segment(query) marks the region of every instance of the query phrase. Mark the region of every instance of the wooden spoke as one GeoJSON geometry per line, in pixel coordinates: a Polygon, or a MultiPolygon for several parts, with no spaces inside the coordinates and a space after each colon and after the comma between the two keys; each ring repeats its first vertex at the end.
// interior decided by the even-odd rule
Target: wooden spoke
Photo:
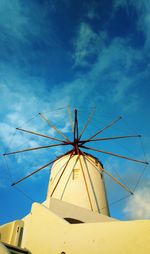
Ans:
{"type": "Polygon", "coordinates": [[[107,172],[103,167],[102,171],[110,177],[123,188],[131,194],[133,195],[133,192],[127,187],[119,181],[113,176],[109,173],[108,174],[108,170],[107,172]]]}
{"type": "MultiPolygon", "coordinates": [[[[56,159],[48,163],[43,166],[32,172],[28,175],[24,177],[17,181],[18,182],[12,183],[11,187],[12,186],[13,186],[19,183],[33,175],[45,168],[52,164],[53,163],[59,159],[57,157],[56,159]]],[[[63,156],[68,154],[70,151],[60,156],[59,157],[59,158],[63,157],[63,156]]]]}
{"type": "Polygon", "coordinates": [[[86,123],[83,128],[79,136],[79,140],[80,140],[82,136],[90,121],[92,117],[95,112],[96,109],[94,109],[89,116],[86,122],[86,123]]]}
{"type": "Polygon", "coordinates": [[[22,150],[11,152],[10,152],[3,154],[4,156],[9,155],[20,153],[25,152],[36,150],[48,148],[53,147],[65,145],[69,145],[72,143],[59,143],[61,144],[56,144],[44,146],[37,147],[33,148],[29,148],[22,150]]]}
{"type": "Polygon", "coordinates": [[[93,138],[105,130],[109,128],[118,121],[122,118],[121,115],[120,117],[116,119],[102,129],[93,135],[89,138],[87,140],[85,143],[89,140],[93,139],[93,138]]]}
{"type": "Polygon", "coordinates": [[[16,130],[18,130],[28,133],[39,136],[50,139],[61,142],[66,142],[64,141],[59,139],[49,136],[39,133],[27,130],[19,128],[16,128],[16,130]]]}
{"type": "Polygon", "coordinates": [[[55,161],[51,161],[53,162],[48,163],[43,166],[32,172],[28,175],[22,178],[16,182],[11,185],[12,186],[13,186],[19,183],[28,178],[34,174],[47,167],[53,163],[55,161]]]}
{"type": "Polygon", "coordinates": [[[74,132],[74,127],[71,113],[70,106],[68,106],[68,113],[70,121],[70,125],[71,125],[72,132],[74,132]]]}
{"type": "Polygon", "coordinates": [[[117,139],[132,138],[141,137],[141,135],[129,135],[125,136],[121,136],[111,137],[101,138],[86,140],[80,141],[78,142],[82,144],[83,142],[83,144],[87,142],[101,141],[110,140],[117,139]]]}
{"type": "Polygon", "coordinates": [[[87,172],[91,186],[93,193],[93,194],[95,198],[96,205],[99,212],[100,212],[100,210],[97,197],[95,192],[93,184],[91,178],[90,173],[88,171],[88,167],[86,163],[85,158],[86,157],[85,153],[80,150],[80,152],[82,155],[84,159],[84,164],[87,171],[87,172]]]}
{"type": "Polygon", "coordinates": [[[51,121],[46,118],[43,114],[39,113],[39,114],[41,117],[42,118],[47,122],[49,126],[51,126],[58,134],[59,132],[59,136],[60,134],[66,141],[70,142],[68,138],[59,130],[58,129],[58,128],[51,123],[51,121]]]}
{"type": "Polygon", "coordinates": [[[68,159],[66,164],[57,182],[50,196],[52,197],[52,194],[53,196],[55,189],[56,191],[56,187],[57,187],[60,180],[65,171],[66,167],[67,167],[72,156],[74,152],[74,150],[72,150],[71,155],[70,153],[69,159],[68,159]]]}
{"type": "Polygon", "coordinates": [[[145,161],[139,160],[132,158],[120,155],[109,152],[108,152],[101,150],[89,147],[83,146],[81,146],[81,147],[86,149],[95,151],[110,155],[118,157],[124,159],[136,162],[145,164],[149,164],[149,163],[145,161]]]}
{"type": "MultiPolygon", "coordinates": [[[[110,177],[123,188],[131,194],[133,194],[133,192],[127,187],[119,181],[113,176],[109,173],[103,168],[101,168],[102,171],[110,177]]],[[[87,157],[88,156],[84,153],[86,160],[90,161],[88,162],[91,163],[100,173],[100,171],[95,165],[91,159],[87,157]]]]}

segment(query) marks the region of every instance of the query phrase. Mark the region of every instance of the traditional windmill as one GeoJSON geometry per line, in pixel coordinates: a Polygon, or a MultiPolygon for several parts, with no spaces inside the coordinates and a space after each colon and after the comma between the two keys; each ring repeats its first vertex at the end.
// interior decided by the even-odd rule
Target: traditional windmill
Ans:
{"type": "Polygon", "coordinates": [[[21,251],[24,251],[21,247],[25,247],[30,250],[32,254],[49,253],[94,253],[107,253],[105,247],[103,252],[98,241],[93,248],[88,243],[91,233],[99,233],[94,239],[94,242],[98,240],[101,234],[99,222],[110,222],[115,220],[109,216],[109,211],[103,175],[104,173],[111,177],[114,181],[131,194],[134,194],[131,190],[108,172],[97,158],[86,152],[87,150],[114,156],[139,163],[148,164],[148,162],[135,159],[94,148],[86,145],[86,143],[101,142],[99,141],[106,140],[132,138],[140,137],[140,135],[134,135],[99,138],[95,137],[98,135],[121,119],[121,117],[116,119],[100,130],[88,138],[83,141],[82,136],[94,112],[92,111],[85,124],[81,132],[78,131],[78,122],[77,109],[74,110],[74,122],[72,119],[70,108],[68,108],[73,135],[73,142],[69,139],[41,113],[39,113],[40,117],[61,136],[61,139],[28,130],[17,128],[18,130],[55,141],[55,144],[26,149],[13,152],[8,152],[4,154],[4,156],[41,149],[46,149],[52,147],[63,146],[72,147],[64,154],[63,154],[54,160],[39,168],[23,178],[12,184],[12,186],[17,184],[49,166],[52,165],[46,200],[41,206],[33,205],[31,212],[33,212],[20,221],[17,221],[9,227],[4,225],[0,231],[2,240],[8,248],[12,248],[7,244],[14,244],[19,254],[19,247],[21,251]],[[77,232],[75,228],[70,230],[68,222],[72,224],[79,223],[85,223],[90,233],[85,233],[85,226],[80,225],[77,232]],[[75,234],[79,234],[81,237],[84,232],[86,240],[80,239],[81,244],[80,249],[75,244],[78,237],[77,235],[75,240],[75,234]],[[57,239],[53,238],[51,234],[50,228],[57,232],[57,239]],[[67,231],[67,236],[60,235],[67,231]],[[42,236],[40,230],[44,230],[44,231],[42,236]],[[12,227],[15,231],[12,235],[12,227]],[[16,228],[18,228],[18,233],[15,232],[16,228]],[[89,222],[93,222],[90,227],[89,222]],[[69,237],[69,232],[73,235],[69,237]],[[48,245],[50,240],[51,246],[48,245]]]}

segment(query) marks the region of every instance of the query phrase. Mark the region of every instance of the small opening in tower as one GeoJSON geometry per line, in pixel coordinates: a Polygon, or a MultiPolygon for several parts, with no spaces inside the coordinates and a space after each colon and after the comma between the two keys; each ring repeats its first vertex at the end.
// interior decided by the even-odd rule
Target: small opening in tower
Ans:
{"type": "Polygon", "coordinates": [[[81,169],[73,169],[72,179],[75,180],[79,178],[80,170],[81,169]]]}

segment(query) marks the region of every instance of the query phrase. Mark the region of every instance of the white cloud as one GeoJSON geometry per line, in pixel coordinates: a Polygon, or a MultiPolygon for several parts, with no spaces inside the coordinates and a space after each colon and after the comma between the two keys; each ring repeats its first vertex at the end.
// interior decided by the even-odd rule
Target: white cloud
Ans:
{"type": "Polygon", "coordinates": [[[128,3],[128,1],[126,0],[114,0],[114,8],[116,9],[120,7],[127,7],[128,3]]]}
{"type": "Polygon", "coordinates": [[[86,4],[87,11],[86,16],[89,20],[93,20],[94,18],[98,18],[99,20],[98,6],[98,2],[97,1],[93,1],[89,3],[87,1],[86,4]]]}
{"type": "Polygon", "coordinates": [[[93,19],[98,16],[94,8],[90,8],[88,11],[87,16],[89,19],[93,19]]]}
{"type": "Polygon", "coordinates": [[[55,11],[54,7],[54,3],[49,3],[45,0],[42,4],[42,9],[40,3],[36,2],[36,3],[32,2],[27,5],[26,1],[13,0],[13,2],[8,0],[2,0],[0,3],[0,17],[1,39],[5,42],[7,47],[9,43],[9,45],[12,50],[17,50],[18,42],[30,44],[33,39],[39,39],[43,41],[47,46],[54,42],[53,39],[54,34],[51,25],[49,21],[49,26],[50,30],[46,30],[45,22],[46,24],[49,13],[55,11]],[[40,35],[42,30],[42,36],[40,35]],[[11,43],[12,45],[14,47],[11,47],[11,43]]]}
{"type": "Polygon", "coordinates": [[[145,49],[149,55],[149,52],[146,50],[148,50],[150,46],[150,1],[144,0],[137,1],[135,0],[129,0],[131,1],[125,0],[114,0],[114,10],[116,10],[120,7],[126,8],[126,9],[128,12],[130,8],[135,10],[137,14],[137,30],[142,31],[145,36],[145,49]]]}
{"type": "Polygon", "coordinates": [[[124,207],[124,212],[127,218],[132,219],[150,219],[150,196],[149,189],[150,191],[150,186],[146,187],[145,187],[134,194],[130,199],[126,205],[125,209],[124,207]]]}
{"type": "MultiPolygon", "coordinates": [[[[81,23],[79,31],[75,40],[75,50],[73,54],[75,66],[86,66],[91,65],[90,70],[86,72],[86,75],[79,74],[77,78],[73,82],[69,84],[65,84],[65,88],[70,90],[69,95],[72,90],[73,92],[81,91],[81,87],[83,92],[79,93],[81,97],[82,95],[82,100],[88,97],[91,92],[93,96],[92,100],[95,104],[106,101],[109,106],[119,104],[122,111],[129,112],[136,111],[140,103],[140,99],[135,91],[128,97],[128,92],[133,88],[138,85],[137,78],[137,72],[134,76],[130,74],[131,70],[135,64],[143,59],[142,52],[131,47],[128,39],[115,38],[110,40],[106,47],[105,41],[108,36],[106,32],[95,33],[89,25],[85,23],[81,23]],[[91,63],[90,57],[97,55],[92,64],[91,63]],[[110,93],[106,92],[106,87],[109,92],[110,93]],[[100,93],[96,93],[97,90],[100,93]]],[[[138,79],[142,78],[143,73],[139,73],[138,79]]]]}
{"type": "Polygon", "coordinates": [[[105,87],[110,91],[105,94],[105,101],[107,101],[107,104],[112,105],[119,104],[122,111],[129,112],[136,111],[140,103],[140,99],[138,98],[138,94],[135,89],[133,94],[128,95],[128,92],[138,84],[136,79],[137,75],[130,74],[131,69],[134,64],[141,56],[139,52],[133,49],[128,46],[128,41],[123,40],[119,38],[114,38],[109,45],[110,46],[105,47],[100,51],[98,56],[89,74],[89,80],[93,82],[90,82],[96,86],[99,82],[101,85],[101,87],[105,87]]]}
{"type": "Polygon", "coordinates": [[[81,23],[78,34],[77,38],[74,44],[75,50],[74,57],[75,65],[79,66],[81,65],[85,65],[87,64],[86,57],[90,54],[89,49],[91,52],[91,45],[93,40],[95,40],[96,35],[87,24],[83,23],[81,23]]]}
{"type": "Polygon", "coordinates": [[[146,50],[148,54],[150,52],[148,51],[150,47],[150,1],[143,0],[136,2],[138,1],[132,0],[133,4],[137,11],[139,19],[138,20],[138,26],[139,30],[143,31],[143,34],[144,32],[146,38],[145,41],[145,50],[146,50]]]}
{"type": "MultiPolygon", "coordinates": [[[[39,112],[45,112],[50,111],[46,115],[54,124],[65,118],[63,110],[58,111],[53,109],[68,105],[70,101],[68,96],[67,98],[63,93],[61,89],[59,95],[53,91],[48,95],[44,86],[32,88],[30,85],[22,86],[24,82],[28,83],[28,80],[18,79],[16,77],[15,83],[12,85],[10,81],[6,84],[2,84],[1,89],[1,105],[2,105],[0,129],[0,134],[1,146],[3,146],[2,153],[6,153],[5,152],[7,148],[7,152],[26,149],[26,148],[42,146],[43,145],[49,145],[50,141],[46,139],[38,138],[37,136],[31,135],[17,131],[15,135],[15,127],[21,127],[25,129],[35,131],[49,135],[56,136],[57,134],[47,123],[36,117],[33,120],[28,122],[29,119],[39,112]]],[[[57,152],[57,148],[49,149],[44,149],[31,152],[22,153],[14,155],[7,156],[9,163],[10,168],[14,168],[16,169],[11,171],[13,179],[17,179],[25,175],[50,161],[54,159],[57,152]]],[[[60,126],[62,130],[67,131],[68,127],[64,122],[60,126]]],[[[35,79],[35,84],[38,83],[35,79]]],[[[58,153],[62,152],[60,149],[58,153]]],[[[5,187],[5,183],[3,186],[5,187]]]]}
{"type": "Polygon", "coordinates": [[[106,34],[101,32],[100,34],[95,33],[92,29],[89,24],[82,22],[80,25],[77,35],[77,36],[74,42],[74,56],[73,54],[74,64],[76,66],[88,66],[90,61],[90,57],[96,56],[96,55],[98,51],[102,46],[104,38],[105,38],[106,34]]]}
{"type": "Polygon", "coordinates": [[[0,1],[0,26],[2,31],[1,36],[1,40],[4,36],[5,38],[5,40],[15,37],[17,39],[24,39],[25,33],[25,27],[28,22],[28,20],[26,16],[25,18],[23,11],[23,7],[20,2],[21,1],[15,0],[13,2],[5,0],[6,1],[0,1]]]}

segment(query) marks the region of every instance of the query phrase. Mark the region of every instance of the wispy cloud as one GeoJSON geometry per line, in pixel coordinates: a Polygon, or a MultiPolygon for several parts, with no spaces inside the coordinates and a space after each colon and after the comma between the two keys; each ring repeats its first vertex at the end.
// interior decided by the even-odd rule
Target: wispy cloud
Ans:
{"type": "Polygon", "coordinates": [[[74,61],[74,65],[79,67],[80,66],[89,66],[89,65],[94,58],[96,58],[98,52],[102,46],[106,35],[107,34],[103,33],[98,34],[95,32],[93,30],[90,26],[90,25],[84,22],[82,22],[79,27],[79,28],[76,39],[75,38],[74,45],[74,52],[73,57],[74,61]]]}
{"type": "Polygon", "coordinates": [[[132,197],[130,199],[127,203],[125,209],[124,207],[124,212],[127,218],[130,219],[150,219],[150,201],[149,190],[150,186],[147,186],[135,193],[136,194],[132,197]]]}
{"type": "MultiPolygon", "coordinates": [[[[80,50],[75,52],[75,56],[77,56],[75,63],[79,66],[88,63],[88,55],[90,58],[90,54],[96,54],[97,56],[94,60],[94,62],[91,67],[90,71],[87,72],[85,77],[82,78],[83,86],[87,88],[89,93],[92,86],[93,90],[93,94],[94,100],[98,97],[94,92],[95,88],[99,90],[99,94],[101,94],[101,99],[103,98],[102,94],[104,94],[105,99],[108,104],[118,104],[122,105],[122,110],[127,111],[134,110],[136,111],[140,102],[138,99],[138,95],[134,90],[134,95],[130,94],[129,98],[128,94],[131,89],[138,85],[136,81],[136,75],[131,74],[131,69],[135,64],[138,58],[140,53],[133,49],[128,45],[128,41],[118,38],[113,39],[106,47],[105,42],[104,44],[105,39],[103,41],[103,47],[101,47],[99,43],[98,44],[99,47],[94,47],[95,52],[93,52],[92,42],[90,45],[90,39],[88,42],[89,44],[84,45],[85,42],[80,44],[80,40],[78,37],[78,42],[81,47],[82,44],[81,50],[86,54],[80,55],[80,50]],[[128,98],[128,105],[126,102],[127,96],[128,98]],[[91,47],[91,51],[86,48],[91,47]],[[109,93],[106,92],[106,89],[109,90],[109,93]],[[77,60],[78,56],[80,58],[77,60]]],[[[100,42],[102,36],[97,34],[97,38],[95,43],[100,42]]]]}
{"type": "Polygon", "coordinates": [[[144,49],[148,49],[150,44],[149,45],[150,37],[150,2],[145,0],[138,1],[134,0],[129,1],[125,0],[115,0],[114,3],[114,10],[118,10],[121,7],[125,8],[127,11],[132,10],[131,7],[132,7],[135,12],[136,10],[137,17],[137,21],[136,25],[137,25],[136,29],[140,31],[142,31],[145,36],[145,42],[144,49]]]}
{"type": "Polygon", "coordinates": [[[134,0],[133,0],[133,4],[136,9],[137,10],[139,19],[138,20],[138,26],[139,30],[143,31],[143,32],[145,35],[145,48],[146,50],[150,48],[150,2],[148,1],[143,0],[138,2],[134,0]]]}
{"type": "Polygon", "coordinates": [[[116,9],[120,7],[126,7],[128,5],[128,1],[126,0],[114,0],[114,8],[116,9]]]}
{"type": "Polygon", "coordinates": [[[23,3],[21,5],[20,1],[16,0],[15,0],[12,2],[5,0],[7,1],[1,1],[0,4],[0,20],[1,36],[1,40],[4,39],[4,41],[10,44],[10,40],[12,39],[19,40],[24,40],[26,33],[26,25],[28,24],[28,20],[26,16],[25,18],[24,12],[23,3]]]}

